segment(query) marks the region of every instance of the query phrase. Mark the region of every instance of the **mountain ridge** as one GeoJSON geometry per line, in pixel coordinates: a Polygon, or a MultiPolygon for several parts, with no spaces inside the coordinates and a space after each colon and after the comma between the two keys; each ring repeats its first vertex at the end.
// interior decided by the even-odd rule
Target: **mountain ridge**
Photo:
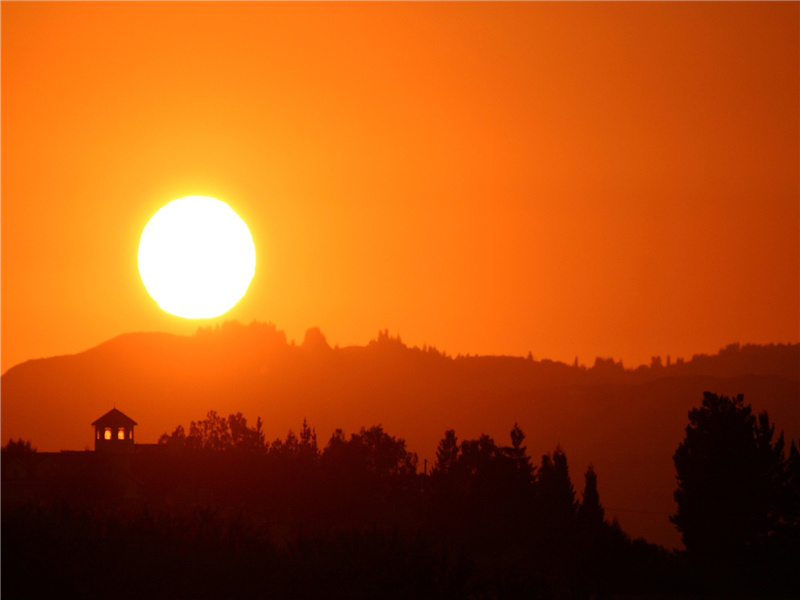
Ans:
{"type": "Polygon", "coordinates": [[[449,356],[431,347],[411,348],[385,331],[366,345],[332,349],[319,329],[311,328],[300,345],[294,344],[272,324],[226,324],[215,329],[200,329],[194,336],[140,332],[123,334],[78,354],[25,361],[2,375],[2,436],[29,439],[41,450],[79,449],[93,445],[91,422],[114,406],[137,421],[136,442],[156,442],[161,434],[203,418],[210,409],[224,415],[240,411],[252,422],[261,416],[268,439],[285,436],[289,429],[298,430],[304,418],[316,429],[322,446],[337,427],[349,432],[381,423],[389,433],[406,439],[409,449],[420,454],[420,468],[435,458],[436,446],[446,430],[453,428],[461,441],[486,433],[504,445],[515,422],[522,426],[533,462],[560,443],[569,458],[574,486],[581,489],[583,470],[592,462],[598,474],[601,499],[628,532],[674,548],[680,542],[666,515],[673,510],[674,472],[671,456],[683,436],[689,409],[700,404],[704,390],[726,395],[743,394],[756,413],[767,409],[778,433],[784,429],[787,440],[800,438],[800,344],[758,346],[731,344],[715,355],[695,355],[692,359],[629,369],[612,359],[597,359],[592,367],[510,356],[449,356]],[[613,511],[611,507],[648,512],[613,511]]]}

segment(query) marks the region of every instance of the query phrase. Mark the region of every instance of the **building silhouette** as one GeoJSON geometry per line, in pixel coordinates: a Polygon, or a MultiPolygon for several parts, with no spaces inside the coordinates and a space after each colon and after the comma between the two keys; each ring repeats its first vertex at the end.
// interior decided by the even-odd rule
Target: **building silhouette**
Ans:
{"type": "Polygon", "coordinates": [[[114,408],[105,414],[91,424],[95,429],[95,452],[127,454],[134,452],[134,428],[138,423],[117,409],[114,408]]]}
{"type": "Polygon", "coordinates": [[[51,502],[61,500],[68,500],[88,505],[104,499],[110,502],[123,502],[135,500],[142,497],[142,482],[136,475],[138,465],[144,460],[147,465],[148,457],[157,452],[158,444],[135,444],[134,428],[138,423],[114,407],[93,422],[95,450],[49,452],[27,451],[16,449],[2,451],[2,506],[7,507],[29,502],[51,502]]]}

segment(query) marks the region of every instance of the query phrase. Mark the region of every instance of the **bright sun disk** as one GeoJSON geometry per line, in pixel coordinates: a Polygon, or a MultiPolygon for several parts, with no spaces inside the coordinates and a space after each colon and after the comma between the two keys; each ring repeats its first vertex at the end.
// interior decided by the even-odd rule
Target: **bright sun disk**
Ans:
{"type": "Polygon", "coordinates": [[[214,198],[199,196],[188,196],[169,203],[156,212],[144,228],[139,244],[138,265],[141,278],[147,291],[165,312],[185,318],[195,319],[216,317],[230,310],[244,295],[255,272],[255,247],[248,226],[227,204],[214,198]]]}

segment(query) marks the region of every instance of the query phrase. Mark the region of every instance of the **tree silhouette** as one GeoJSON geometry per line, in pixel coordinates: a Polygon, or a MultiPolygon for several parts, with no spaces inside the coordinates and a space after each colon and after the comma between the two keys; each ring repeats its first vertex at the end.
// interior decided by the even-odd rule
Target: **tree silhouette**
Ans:
{"type": "Polygon", "coordinates": [[[525,439],[525,434],[516,422],[510,433],[512,444],[511,448],[507,450],[507,454],[513,461],[518,477],[522,484],[527,485],[532,481],[535,469],[531,464],[530,458],[527,453],[527,447],[522,445],[525,439]]]}
{"type": "Polygon", "coordinates": [[[459,455],[459,447],[457,438],[454,430],[450,429],[445,432],[445,436],[439,443],[436,453],[436,462],[432,470],[432,475],[437,474],[446,475],[452,473],[456,466],[459,455]]]}
{"type": "Polygon", "coordinates": [[[164,433],[159,439],[158,444],[172,451],[181,451],[184,449],[186,442],[186,438],[185,431],[182,425],[178,425],[172,434],[164,433]]]}
{"type": "Polygon", "coordinates": [[[800,531],[800,453],[793,440],[790,447],[789,455],[785,463],[785,487],[781,502],[783,517],[785,521],[784,526],[792,529],[796,531],[800,531]]]}
{"type": "Polygon", "coordinates": [[[569,476],[567,458],[559,445],[552,454],[543,455],[536,480],[535,497],[533,509],[535,521],[535,537],[538,541],[538,556],[537,561],[541,562],[549,584],[561,588],[569,587],[571,576],[575,568],[575,526],[576,510],[575,493],[569,476]]]}
{"type": "Polygon", "coordinates": [[[770,426],[767,414],[763,413],[756,419],[740,394],[734,399],[705,392],[701,408],[691,409],[685,437],[672,457],[677,471],[678,487],[674,495],[679,508],[670,519],[680,531],[688,553],[708,570],[727,564],[727,569],[735,569],[761,549],[780,518],[779,502],[784,472],[782,461],[783,437],[772,443],[774,427],[770,426]]]}
{"type": "Polygon", "coordinates": [[[260,417],[258,417],[254,428],[248,427],[246,418],[239,412],[228,416],[227,423],[229,433],[230,447],[245,451],[257,451],[262,450],[265,446],[265,442],[264,435],[262,431],[262,422],[260,417]]]}
{"type": "MultiPolygon", "coordinates": [[[[318,452],[317,438],[315,430],[309,427],[306,419],[304,418],[300,433],[300,446],[302,450],[316,456],[318,452]]],[[[258,422],[260,426],[260,417],[258,422]]]]}
{"type": "Polygon", "coordinates": [[[265,450],[266,446],[260,416],[257,420],[255,428],[248,426],[246,418],[239,412],[229,415],[226,419],[212,410],[207,415],[206,419],[191,423],[188,437],[182,425],[178,425],[172,434],[163,434],[157,443],[177,452],[184,449],[194,450],[221,451],[235,449],[241,451],[257,452],[265,450]]]}
{"type": "MultiPolygon", "coordinates": [[[[188,437],[182,426],[163,436],[159,446],[134,453],[125,464],[142,496],[126,498],[112,486],[122,463],[89,453],[63,454],[64,467],[84,465],[85,473],[68,469],[58,481],[67,481],[50,508],[26,503],[3,515],[3,548],[11,575],[3,578],[4,596],[42,597],[65,590],[82,597],[103,597],[102,591],[125,580],[124,597],[272,597],[573,598],[628,596],[650,597],[676,577],[668,554],[641,540],[632,543],[617,525],[605,523],[594,468],[587,469],[581,503],[576,503],[565,454],[560,448],[542,458],[541,468],[535,470],[526,451],[524,432],[515,424],[508,445],[497,444],[489,435],[459,442],[453,430],[445,431],[431,475],[416,473],[417,460],[402,438],[391,436],[379,425],[348,436],[337,429],[322,452],[308,423],[267,445],[258,422],[251,428],[240,412],[225,418],[212,411],[205,419],[192,424],[188,437]],[[89,575],[98,568],[104,574],[102,590],[89,575]],[[30,585],[42,571],[50,575],[30,585]],[[70,502],[83,512],[70,513],[70,502]]],[[[760,453],[776,451],[767,421],[757,425],[760,453]]],[[[795,563],[771,553],[778,579],[795,563]]],[[[792,450],[793,467],[782,470],[784,481],[797,477],[798,452],[792,450]]]]}
{"type": "Polygon", "coordinates": [[[552,528],[557,531],[567,531],[574,522],[576,511],[575,493],[569,475],[566,455],[559,446],[552,455],[548,454],[543,456],[537,479],[538,483],[538,501],[543,514],[546,514],[552,528]]]}
{"type": "Polygon", "coordinates": [[[408,476],[416,473],[417,463],[417,457],[415,453],[411,453],[406,450],[405,440],[387,434],[380,425],[366,429],[362,427],[359,433],[352,435],[350,443],[358,448],[361,454],[365,457],[368,471],[380,476],[403,475],[408,476]]]}
{"type": "Polygon", "coordinates": [[[33,447],[30,440],[23,440],[22,438],[18,438],[18,440],[9,439],[9,442],[0,450],[4,453],[14,454],[19,453],[35,453],[38,448],[33,447]]]}
{"type": "Polygon", "coordinates": [[[605,515],[604,510],[600,502],[597,486],[597,476],[592,465],[589,466],[585,474],[585,484],[582,501],[578,507],[577,518],[579,525],[585,530],[593,530],[598,528],[603,524],[605,515]]]}
{"type": "Polygon", "coordinates": [[[605,512],[600,502],[597,484],[597,476],[591,463],[585,474],[585,483],[581,502],[578,507],[576,519],[578,539],[576,541],[576,564],[573,568],[580,576],[575,578],[581,583],[577,586],[582,592],[582,596],[597,595],[607,580],[615,558],[619,558],[619,543],[615,548],[614,540],[617,532],[604,520],[605,512]]]}

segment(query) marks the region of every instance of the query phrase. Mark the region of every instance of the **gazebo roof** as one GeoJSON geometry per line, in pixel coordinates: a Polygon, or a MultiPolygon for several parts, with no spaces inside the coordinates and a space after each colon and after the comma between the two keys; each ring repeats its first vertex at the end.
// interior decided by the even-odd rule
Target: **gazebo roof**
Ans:
{"type": "Polygon", "coordinates": [[[135,421],[117,409],[115,407],[92,423],[92,426],[97,427],[118,427],[133,426],[138,425],[135,421]]]}

